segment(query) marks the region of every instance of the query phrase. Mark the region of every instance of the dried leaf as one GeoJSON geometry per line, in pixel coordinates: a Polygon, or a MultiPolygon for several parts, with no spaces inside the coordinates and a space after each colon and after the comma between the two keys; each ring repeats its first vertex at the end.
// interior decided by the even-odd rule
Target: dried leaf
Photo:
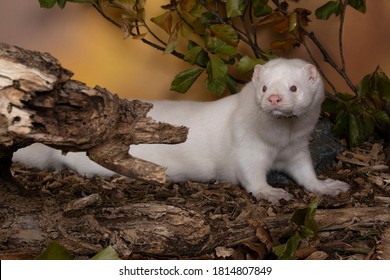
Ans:
{"type": "Polygon", "coordinates": [[[281,21],[278,22],[273,25],[274,30],[279,33],[284,33],[288,31],[290,26],[289,18],[284,17],[281,21]]]}
{"type": "Polygon", "coordinates": [[[270,43],[270,48],[273,49],[278,49],[283,51],[286,52],[290,50],[294,47],[296,43],[295,39],[291,38],[287,38],[289,39],[277,40],[275,40],[270,43]]]}
{"type": "Polygon", "coordinates": [[[219,246],[215,248],[216,254],[217,257],[222,258],[227,258],[232,256],[234,252],[234,249],[230,248],[222,247],[223,246],[219,246]]]}
{"type": "Polygon", "coordinates": [[[236,32],[230,24],[215,24],[210,26],[210,31],[216,36],[223,41],[232,46],[237,47],[239,41],[237,32],[236,32]]]}
{"type": "Polygon", "coordinates": [[[159,16],[152,18],[151,17],[151,21],[164,30],[166,33],[171,34],[172,28],[172,22],[173,20],[171,11],[168,11],[163,14],[159,16]]]}
{"type": "Polygon", "coordinates": [[[278,12],[275,12],[271,14],[258,21],[257,26],[265,25],[270,24],[274,24],[279,22],[286,18],[285,17],[282,13],[278,12]]]}

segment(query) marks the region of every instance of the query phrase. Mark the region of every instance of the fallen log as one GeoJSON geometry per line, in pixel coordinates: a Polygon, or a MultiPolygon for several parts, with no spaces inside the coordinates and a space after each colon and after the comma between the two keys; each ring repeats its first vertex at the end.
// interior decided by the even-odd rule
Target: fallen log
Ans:
{"type": "MultiPolygon", "coordinates": [[[[206,184],[174,185],[169,188],[164,186],[151,188],[146,185],[137,186],[135,181],[119,179],[110,180],[87,179],[70,172],[69,177],[59,174],[53,174],[54,178],[44,178],[37,188],[27,196],[0,188],[1,205],[0,212],[0,259],[9,258],[34,258],[43,250],[50,240],[55,240],[66,247],[77,258],[89,258],[110,244],[122,258],[212,258],[218,248],[235,248],[244,247],[250,250],[256,250],[258,257],[265,258],[277,241],[291,234],[290,214],[266,217],[264,208],[257,204],[240,187],[221,185],[224,190],[209,189],[206,184]],[[232,200],[236,195],[242,198],[232,200]]],[[[355,231],[357,227],[370,228],[374,225],[385,225],[390,223],[390,208],[386,207],[339,209],[319,209],[316,216],[319,226],[319,232],[342,232],[355,231]]],[[[30,174],[28,176],[40,176],[47,173],[42,172],[38,175],[30,174]]]]}
{"type": "Polygon", "coordinates": [[[49,54],[26,50],[5,44],[0,44],[0,166],[1,176],[10,177],[9,171],[13,152],[34,142],[42,143],[66,152],[73,151],[86,151],[90,158],[101,165],[120,174],[153,183],[163,184],[166,179],[164,168],[149,162],[132,157],[129,153],[129,144],[153,144],[157,143],[172,144],[185,142],[188,130],[184,127],[178,127],[162,123],[158,123],[147,116],[148,111],[152,108],[151,104],[135,100],[124,100],[100,87],[91,88],[79,81],[71,80],[72,73],[62,67],[56,59],[49,54]]]}

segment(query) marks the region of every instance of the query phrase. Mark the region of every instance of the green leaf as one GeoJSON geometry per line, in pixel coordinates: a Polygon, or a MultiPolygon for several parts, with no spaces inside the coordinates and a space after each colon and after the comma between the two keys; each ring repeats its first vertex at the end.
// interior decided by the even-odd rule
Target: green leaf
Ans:
{"type": "Polygon", "coordinates": [[[358,85],[358,96],[362,99],[367,103],[373,102],[376,108],[382,108],[386,100],[390,100],[390,81],[386,74],[382,70],[379,66],[373,73],[365,75],[358,85]]]}
{"type": "Polygon", "coordinates": [[[58,6],[62,9],[65,7],[67,0],[57,0],[58,6]]]}
{"type": "Polygon", "coordinates": [[[181,72],[175,76],[174,80],[172,81],[170,89],[180,93],[184,93],[188,91],[188,90],[196,80],[203,71],[202,69],[196,68],[192,68],[181,72]]]}
{"type": "Polygon", "coordinates": [[[377,109],[372,112],[369,113],[374,117],[376,121],[386,123],[390,123],[390,119],[389,115],[385,112],[381,110],[377,109]]]}
{"type": "Polygon", "coordinates": [[[333,114],[337,113],[339,110],[337,108],[338,102],[336,100],[326,97],[326,98],[322,104],[321,108],[322,112],[325,112],[333,114]]]}
{"type": "Polygon", "coordinates": [[[339,2],[334,1],[330,1],[328,2],[322,6],[316,9],[315,14],[318,19],[320,19],[327,20],[333,13],[336,16],[340,15],[342,11],[342,4],[339,2]]]}
{"type": "Polygon", "coordinates": [[[352,6],[355,9],[363,13],[367,12],[366,11],[366,1],[364,0],[348,0],[348,5],[352,6]]]}
{"type": "Polygon", "coordinates": [[[279,245],[275,246],[271,249],[278,258],[282,256],[284,253],[286,249],[287,244],[281,244],[279,245]]]}
{"type": "Polygon", "coordinates": [[[40,6],[42,8],[52,8],[57,2],[57,0],[39,0],[40,6]]]}
{"type": "Polygon", "coordinates": [[[232,46],[237,47],[239,41],[237,32],[236,32],[230,24],[215,24],[210,26],[210,31],[216,36],[223,41],[232,46]]]}
{"type": "MultiPolygon", "coordinates": [[[[357,118],[359,128],[358,133],[359,131],[359,135],[357,139],[356,145],[360,144],[365,141],[368,137],[374,133],[375,127],[375,118],[371,115],[365,112],[364,114],[360,114],[357,118]]],[[[351,142],[350,145],[352,146],[351,142]]]]}
{"type": "Polygon", "coordinates": [[[243,13],[244,13],[249,0],[226,0],[226,8],[227,16],[230,17],[235,17],[243,15],[243,13]]]}
{"type": "Polygon", "coordinates": [[[236,55],[237,53],[237,48],[233,46],[229,45],[224,42],[220,40],[216,40],[213,44],[213,49],[215,53],[220,54],[226,55],[230,57],[232,57],[236,55]]]}
{"type": "Polygon", "coordinates": [[[193,47],[187,51],[184,57],[184,60],[188,62],[193,65],[195,64],[198,57],[200,53],[203,49],[203,48],[199,46],[195,46],[193,47]]]}
{"type": "Polygon", "coordinates": [[[231,94],[234,94],[239,92],[239,90],[237,86],[237,82],[229,75],[227,76],[227,80],[226,84],[228,89],[231,94]]]}
{"type": "Polygon", "coordinates": [[[366,74],[360,82],[358,86],[358,96],[362,98],[365,98],[369,91],[369,85],[371,77],[371,74],[366,74]]]}
{"type": "Polygon", "coordinates": [[[210,91],[219,95],[223,93],[226,87],[227,79],[227,73],[228,67],[222,59],[218,57],[214,57],[212,58],[211,58],[208,64],[206,70],[207,75],[208,73],[208,77],[205,82],[206,88],[210,90],[210,91]]]}
{"type": "Polygon", "coordinates": [[[164,52],[165,54],[169,54],[173,52],[175,50],[178,43],[178,37],[177,35],[174,35],[170,36],[170,37],[164,52]]]}
{"type": "Polygon", "coordinates": [[[299,246],[301,240],[297,234],[293,235],[295,236],[290,237],[286,243],[278,246],[273,247],[273,252],[277,255],[279,260],[290,260],[294,259],[296,251],[299,246]]]}
{"type": "Polygon", "coordinates": [[[224,81],[220,79],[216,79],[208,78],[207,80],[206,78],[205,84],[206,88],[213,93],[218,94],[216,95],[221,95],[224,91],[226,87],[226,81],[224,81]]]}
{"type": "Polygon", "coordinates": [[[377,94],[384,100],[390,100],[390,81],[385,72],[384,73],[380,67],[378,67],[374,72],[370,81],[370,91],[374,91],[376,95],[377,94]]]}
{"type": "Polygon", "coordinates": [[[188,42],[188,49],[185,55],[184,60],[192,64],[192,65],[196,64],[204,68],[206,67],[209,60],[208,53],[201,47],[194,42],[190,40],[188,42]]]}
{"type": "Polygon", "coordinates": [[[225,79],[226,81],[227,76],[227,72],[228,68],[224,61],[221,58],[217,57],[212,57],[209,62],[207,66],[207,74],[212,76],[215,79],[225,79]]]}
{"type": "Polygon", "coordinates": [[[207,35],[208,39],[206,39],[206,46],[209,51],[213,53],[225,55],[227,55],[230,57],[231,57],[235,56],[237,52],[237,48],[233,46],[229,45],[225,42],[221,40],[213,38],[207,35]]]}
{"type": "Polygon", "coordinates": [[[70,260],[72,259],[72,255],[70,253],[66,248],[55,241],[50,241],[47,246],[43,251],[36,259],[39,260],[70,260]]]}
{"type": "Polygon", "coordinates": [[[297,209],[293,214],[291,221],[297,225],[299,230],[298,232],[302,238],[317,238],[318,234],[318,225],[315,219],[315,216],[319,201],[317,197],[316,199],[313,200],[309,206],[301,209],[297,209]]]}
{"type": "Polygon", "coordinates": [[[177,45],[179,41],[179,36],[178,36],[180,28],[180,24],[178,22],[171,32],[169,38],[165,51],[165,54],[169,54],[173,52],[176,48],[177,45]]]}
{"type": "Polygon", "coordinates": [[[63,9],[65,6],[67,2],[80,3],[95,3],[99,0],[39,0],[40,6],[42,8],[51,8],[57,3],[60,8],[63,9]]]}
{"type": "Polygon", "coordinates": [[[254,0],[253,3],[253,10],[254,14],[256,17],[260,17],[265,16],[271,14],[273,10],[268,4],[268,0],[254,0]]]}
{"type": "Polygon", "coordinates": [[[357,98],[355,97],[357,96],[347,93],[338,92],[336,95],[336,97],[343,101],[350,101],[357,98]]]}
{"type": "Polygon", "coordinates": [[[264,64],[265,62],[265,60],[258,58],[260,59],[253,58],[249,56],[243,56],[239,61],[237,65],[237,69],[238,73],[243,74],[253,70],[256,64],[264,64]]]}
{"type": "Polygon", "coordinates": [[[336,117],[336,122],[334,126],[332,128],[332,133],[336,135],[337,136],[347,135],[346,131],[347,131],[348,126],[348,122],[349,118],[347,111],[344,109],[343,109],[339,111],[336,117]]]}
{"type": "Polygon", "coordinates": [[[98,253],[96,255],[92,257],[92,260],[120,260],[120,259],[117,253],[113,248],[112,246],[109,246],[107,247],[98,253]]]}
{"type": "Polygon", "coordinates": [[[310,237],[311,238],[317,239],[318,237],[318,224],[315,218],[317,207],[318,209],[319,199],[315,198],[308,207],[309,209],[305,219],[304,225],[306,229],[306,232],[304,236],[306,238],[310,237]]]}
{"type": "Polygon", "coordinates": [[[355,146],[359,143],[360,133],[357,117],[354,114],[350,113],[349,116],[348,132],[349,142],[352,147],[355,146]]]}

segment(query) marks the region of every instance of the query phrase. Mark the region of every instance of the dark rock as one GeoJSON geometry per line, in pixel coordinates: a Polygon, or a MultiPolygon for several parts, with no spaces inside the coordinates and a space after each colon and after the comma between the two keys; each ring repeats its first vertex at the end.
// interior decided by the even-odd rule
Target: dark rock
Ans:
{"type": "MultiPolygon", "coordinates": [[[[331,132],[331,124],[329,120],[325,119],[320,119],[315,128],[312,134],[312,140],[309,145],[310,150],[314,166],[316,171],[320,171],[324,169],[328,165],[333,164],[337,154],[343,151],[343,147],[339,141],[331,132]]],[[[267,176],[267,180],[269,184],[289,184],[293,181],[286,175],[280,172],[275,171],[271,171],[267,176]]]]}

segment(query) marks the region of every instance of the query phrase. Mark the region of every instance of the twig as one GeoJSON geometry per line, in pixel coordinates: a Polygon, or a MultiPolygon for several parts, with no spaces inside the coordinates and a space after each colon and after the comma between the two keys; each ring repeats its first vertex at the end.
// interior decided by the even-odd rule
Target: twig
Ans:
{"type": "Polygon", "coordinates": [[[247,26],[245,16],[245,12],[241,17],[240,15],[241,23],[244,29],[245,35],[247,39],[250,44],[251,47],[254,54],[256,55],[257,52],[255,47],[250,36],[248,27],[247,26]]]}
{"type": "MultiPolygon", "coordinates": [[[[149,34],[151,34],[153,38],[154,38],[160,43],[164,46],[166,47],[167,45],[167,43],[166,43],[161,39],[151,30],[143,18],[141,22],[144,27],[145,27],[149,34]]],[[[136,30],[138,35],[142,34],[140,33],[139,24],[138,25],[139,21],[140,20],[136,19],[136,30]]],[[[136,1],[136,7],[138,10],[138,1],[136,1]]]]}
{"type": "MultiPolygon", "coordinates": [[[[354,93],[357,94],[357,88],[349,78],[345,71],[345,66],[344,57],[342,49],[342,40],[340,40],[340,51],[342,58],[342,66],[341,68],[336,64],[327,51],[322,45],[317,38],[313,32],[310,32],[306,30],[306,29],[302,27],[301,29],[304,34],[314,43],[319,50],[323,56],[325,61],[326,62],[334,68],[339,75],[345,80],[347,84],[354,93]]],[[[279,1],[280,0],[271,0],[285,16],[288,16],[288,12],[282,9],[281,5],[279,1]]],[[[340,26],[340,31],[342,31],[343,25],[344,19],[344,17],[340,26]]],[[[345,15],[345,7],[346,5],[344,3],[343,12],[343,16],[345,15]]],[[[339,35],[341,39],[342,36],[342,32],[339,35]]],[[[334,90],[333,87],[332,90],[334,90]]]]}
{"type": "MultiPolygon", "coordinates": [[[[336,88],[325,74],[319,64],[317,60],[310,49],[307,43],[306,42],[305,38],[303,38],[302,43],[310,57],[312,62],[314,63],[318,70],[320,74],[325,81],[331,88],[333,92],[333,94],[329,93],[330,92],[325,91],[325,95],[330,99],[337,101],[339,101],[337,97],[335,95],[337,92],[336,88]]],[[[302,27],[303,26],[299,25],[299,28],[302,29],[302,27]]]]}
{"type": "MultiPolygon", "coordinates": [[[[159,39],[158,36],[153,33],[149,27],[145,24],[144,25],[144,26],[153,37],[164,45],[165,46],[161,46],[145,38],[140,39],[142,42],[160,51],[165,51],[165,49],[166,43],[159,39]]],[[[111,23],[118,28],[122,29],[122,25],[117,22],[105,14],[103,10],[99,5],[93,4],[92,6],[102,15],[104,19],[105,19],[111,23]]],[[[182,60],[184,59],[184,54],[180,53],[175,50],[171,52],[171,54],[178,58],[182,60]]],[[[138,29],[137,32],[138,34],[131,33],[131,35],[135,36],[136,35],[140,35],[140,31],[138,29]]]]}
{"type": "Polygon", "coordinates": [[[219,14],[219,5],[218,0],[216,0],[215,3],[215,9],[218,14],[219,14]]]}
{"type": "Polygon", "coordinates": [[[307,44],[305,40],[303,40],[302,43],[310,57],[312,61],[315,65],[320,73],[322,77],[331,88],[334,94],[338,93],[335,87],[330,81],[324,73],[321,68],[318,62],[315,58],[313,54],[307,44]]]}
{"type": "Polygon", "coordinates": [[[355,86],[344,71],[339,67],[336,64],[332,59],[329,54],[319,41],[313,32],[310,32],[303,28],[302,29],[303,33],[311,39],[311,40],[317,47],[320,51],[323,56],[325,61],[333,67],[346,82],[352,91],[357,94],[357,89],[355,86]]]}
{"type": "Polygon", "coordinates": [[[279,10],[282,14],[283,13],[284,14],[282,15],[289,16],[288,12],[284,9],[282,7],[279,1],[280,0],[272,0],[272,1],[279,10]]]}
{"type": "Polygon", "coordinates": [[[120,24],[105,14],[103,10],[100,5],[96,4],[92,4],[92,5],[95,9],[96,10],[97,10],[102,17],[111,23],[118,28],[122,28],[121,24],[120,24]]]}
{"type": "Polygon", "coordinates": [[[257,48],[254,49],[254,51],[256,58],[259,58],[263,52],[259,46],[258,43],[257,36],[257,32],[256,27],[254,23],[253,15],[252,10],[253,6],[253,2],[251,1],[250,0],[249,7],[249,17],[251,28],[253,35],[253,42],[257,48]]]}
{"type": "Polygon", "coordinates": [[[175,10],[180,19],[188,26],[190,27],[190,29],[194,31],[195,29],[193,25],[189,22],[188,21],[188,20],[184,18],[180,11],[177,7],[178,6],[175,6],[175,10]]]}
{"type": "Polygon", "coordinates": [[[345,64],[345,60],[343,50],[343,29],[345,18],[345,14],[347,6],[348,1],[347,0],[342,3],[342,11],[340,17],[339,37],[339,47],[341,62],[341,68],[344,73],[346,68],[345,64]]]}

